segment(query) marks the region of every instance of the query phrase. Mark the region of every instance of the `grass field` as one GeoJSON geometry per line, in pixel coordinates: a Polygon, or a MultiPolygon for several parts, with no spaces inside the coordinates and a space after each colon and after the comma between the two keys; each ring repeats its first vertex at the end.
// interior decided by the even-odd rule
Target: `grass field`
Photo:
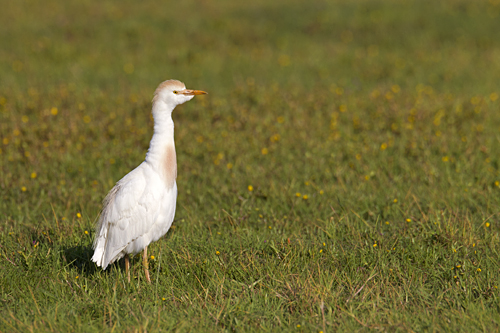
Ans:
{"type": "Polygon", "coordinates": [[[500,331],[500,214],[500,1],[449,0],[253,1],[151,1],[1,1],[0,26],[0,332],[116,331],[241,332],[423,331],[486,332],[500,331]],[[93,227],[104,197],[116,181],[143,161],[152,134],[151,99],[157,84],[169,78],[183,80],[188,87],[210,92],[174,110],[179,190],[176,219],[167,236],[150,246],[152,285],[146,284],[139,257],[133,259],[133,282],[128,285],[121,263],[104,272],[91,263],[93,227]]]}

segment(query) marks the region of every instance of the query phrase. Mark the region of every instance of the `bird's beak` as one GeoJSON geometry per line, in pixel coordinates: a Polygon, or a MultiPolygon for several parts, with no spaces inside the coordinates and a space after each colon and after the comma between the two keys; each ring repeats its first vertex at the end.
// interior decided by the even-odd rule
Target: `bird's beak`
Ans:
{"type": "Polygon", "coordinates": [[[200,95],[207,94],[207,92],[199,90],[195,90],[185,89],[179,92],[180,93],[186,95],[200,95]]]}

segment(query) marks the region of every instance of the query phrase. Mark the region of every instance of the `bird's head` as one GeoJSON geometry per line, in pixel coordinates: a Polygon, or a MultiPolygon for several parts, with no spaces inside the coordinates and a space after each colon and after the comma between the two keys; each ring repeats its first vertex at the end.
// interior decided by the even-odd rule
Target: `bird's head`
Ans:
{"type": "Polygon", "coordinates": [[[156,90],[154,96],[153,100],[153,104],[161,101],[172,107],[182,104],[192,99],[196,95],[208,94],[205,92],[200,90],[196,90],[186,89],[185,84],[177,80],[168,80],[161,83],[156,90]]]}

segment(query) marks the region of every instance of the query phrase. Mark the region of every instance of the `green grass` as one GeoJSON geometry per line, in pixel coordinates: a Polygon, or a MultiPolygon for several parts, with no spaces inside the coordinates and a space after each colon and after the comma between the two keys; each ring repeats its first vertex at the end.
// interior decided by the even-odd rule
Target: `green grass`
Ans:
{"type": "Polygon", "coordinates": [[[134,2],[2,1],[0,15],[0,220],[0,331],[160,331],[297,331],[499,331],[500,325],[499,281],[500,277],[500,141],[500,3],[496,1],[283,1],[134,2]],[[104,197],[114,183],[143,160],[152,134],[151,97],[158,83],[171,78],[182,80],[189,87],[210,92],[174,110],[179,171],[176,222],[166,237],[150,246],[152,285],[146,285],[139,258],[133,260],[133,283],[127,284],[122,264],[103,271],[90,262],[94,222],[104,197]]]}

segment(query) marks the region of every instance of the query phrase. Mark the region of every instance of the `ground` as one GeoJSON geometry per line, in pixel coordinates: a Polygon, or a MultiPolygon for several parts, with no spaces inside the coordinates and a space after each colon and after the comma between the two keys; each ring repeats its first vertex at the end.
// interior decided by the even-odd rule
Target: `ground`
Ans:
{"type": "Polygon", "coordinates": [[[51,1],[3,1],[1,14],[0,85],[0,331],[146,331],[211,332],[292,331],[296,332],[367,331],[498,331],[500,327],[499,280],[500,132],[500,1],[353,0],[349,1],[158,1],[73,2],[51,1]],[[180,79],[190,88],[209,92],[174,110],[179,190],[176,219],[170,233],[149,247],[152,285],[145,283],[139,256],[133,259],[132,283],[128,284],[121,262],[103,271],[90,262],[95,222],[105,195],[120,178],[143,161],[152,134],[151,99],[156,86],[165,79],[180,79]]]}

